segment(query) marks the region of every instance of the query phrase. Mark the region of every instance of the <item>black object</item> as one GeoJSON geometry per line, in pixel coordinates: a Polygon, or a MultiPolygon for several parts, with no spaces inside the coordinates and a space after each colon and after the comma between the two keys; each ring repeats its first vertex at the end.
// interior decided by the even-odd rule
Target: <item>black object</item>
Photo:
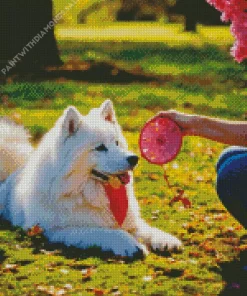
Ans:
{"type": "MultiPolygon", "coordinates": [[[[59,54],[57,45],[54,34],[54,25],[52,20],[53,16],[52,11],[53,7],[52,0],[33,1],[31,0],[1,0],[0,5],[0,65],[1,69],[7,65],[12,69],[7,71],[10,74],[19,70],[30,71],[41,69],[47,66],[57,66],[62,64],[59,54]],[[34,39],[36,35],[36,42],[34,39]],[[45,34],[40,38],[43,33],[45,34]]],[[[0,74],[3,74],[1,70],[0,74]]]]}

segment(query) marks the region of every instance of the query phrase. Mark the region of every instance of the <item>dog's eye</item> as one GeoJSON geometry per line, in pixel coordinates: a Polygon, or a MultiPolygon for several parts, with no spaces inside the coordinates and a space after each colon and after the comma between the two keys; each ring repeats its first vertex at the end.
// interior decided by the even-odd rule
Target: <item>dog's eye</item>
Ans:
{"type": "Polygon", "coordinates": [[[116,146],[119,146],[119,141],[117,141],[115,142],[116,146]]]}
{"type": "Polygon", "coordinates": [[[101,144],[101,145],[95,148],[95,150],[100,151],[106,151],[104,152],[108,151],[107,147],[103,144],[101,144]]]}

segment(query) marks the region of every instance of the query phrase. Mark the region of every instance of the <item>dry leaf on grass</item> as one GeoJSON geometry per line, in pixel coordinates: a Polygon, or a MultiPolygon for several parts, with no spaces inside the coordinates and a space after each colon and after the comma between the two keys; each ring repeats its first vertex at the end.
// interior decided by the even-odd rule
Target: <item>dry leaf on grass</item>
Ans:
{"type": "Polygon", "coordinates": [[[40,224],[36,224],[36,225],[29,229],[27,233],[27,234],[29,237],[33,237],[39,235],[43,233],[43,229],[38,225],[40,224]]]}

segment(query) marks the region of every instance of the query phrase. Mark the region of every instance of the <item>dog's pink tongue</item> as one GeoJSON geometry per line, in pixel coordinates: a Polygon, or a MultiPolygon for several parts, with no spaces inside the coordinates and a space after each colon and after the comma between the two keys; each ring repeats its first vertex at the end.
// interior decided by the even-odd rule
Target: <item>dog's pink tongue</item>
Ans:
{"type": "Polygon", "coordinates": [[[104,184],[104,187],[108,198],[110,202],[110,208],[116,220],[120,226],[122,225],[126,217],[128,209],[128,200],[127,196],[126,187],[122,184],[118,189],[114,188],[109,184],[104,184]]]}
{"type": "Polygon", "coordinates": [[[118,176],[118,177],[122,183],[122,184],[127,185],[130,181],[130,177],[128,173],[127,172],[125,173],[118,176]]]}

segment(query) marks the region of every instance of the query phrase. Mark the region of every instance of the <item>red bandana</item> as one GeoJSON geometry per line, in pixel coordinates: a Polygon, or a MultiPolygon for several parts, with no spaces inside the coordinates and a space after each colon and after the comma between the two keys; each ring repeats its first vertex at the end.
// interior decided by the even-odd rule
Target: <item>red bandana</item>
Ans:
{"type": "Polygon", "coordinates": [[[105,191],[108,198],[110,202],[110,208],[115,218],[119,225],[120,226],[122,225],[126,217],[128,209],[128,200],[126,188],[123,184],[118,188],[113,188],[111,185],[107,183],[108,184],[104,184],[105,191]]]}

